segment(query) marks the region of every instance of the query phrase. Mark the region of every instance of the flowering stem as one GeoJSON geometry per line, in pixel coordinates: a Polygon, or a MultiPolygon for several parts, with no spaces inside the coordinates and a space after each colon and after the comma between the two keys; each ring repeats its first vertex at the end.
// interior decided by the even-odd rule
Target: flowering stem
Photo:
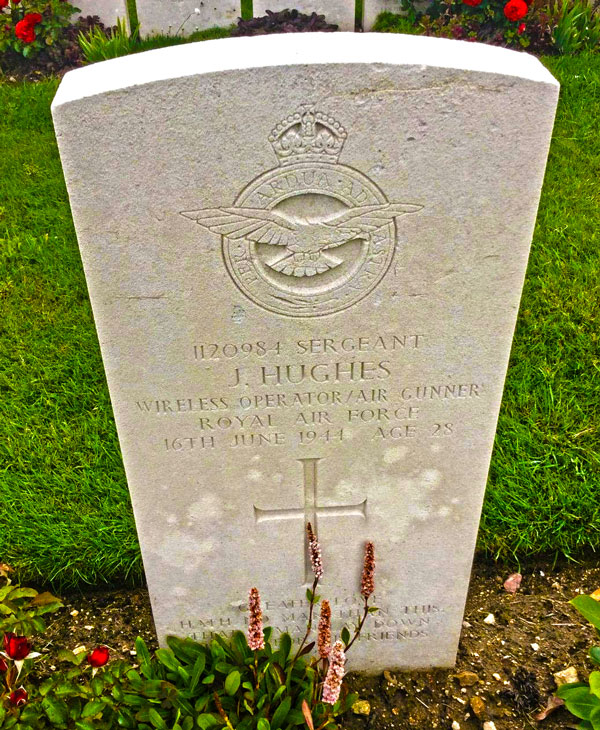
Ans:
{"type": "Polygon", "coordinates": [[[346,653],[359,636],[361,632],[369,612],[368,597],[364,597],[364,609],[363,614],[360,621],[357,626],[353,637],[349,643],[345,646],[344,650],[346,653]]]}
{"type": "Polygon", "coordinates": [[[292,666],[298,658],[301,652],[305,645],[307,639],[310,634],[312,627],[313,616],[315,601],[316,590],[319,582],[319,577],[315,577],[312,587],[308,623],[306,632],[298,649],[292,661],[292,666]]]}

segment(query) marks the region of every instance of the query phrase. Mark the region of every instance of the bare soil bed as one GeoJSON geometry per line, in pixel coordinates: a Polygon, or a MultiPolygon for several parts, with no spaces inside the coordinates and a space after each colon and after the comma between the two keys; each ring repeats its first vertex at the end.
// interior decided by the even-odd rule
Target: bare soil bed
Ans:
{"type": "MultiPolygon", "coordinates": [[[[523,580],[520,590],[512,596],[503,589],[503,582],[508,573],[487,562],[479,561],[474,566],[457,663],[455,669],[407,673],[387,672],[374,678],[352,673],[347,680],[348,686],[359,694],[363,702],[354,708],[367,714],[348,713],[343,722],[345,730],[390,730],[450,728],[455,721],[462,730],[480,730],[485,722],[493,722],[497,730],[518,730],[539,726],[542,730],[575,727],[575,720],[562,707],[538,723],[534,718],[546,705],[556,686],[553,674],[573,665],[583,680],[592,669],[587,653],[594,640],[594,631],[568,602],[578,593],[591,593],[600,586],[600,568],[594,559],[579,564],[569,563],[554,565],[542,562],[522,568],[523,580]],[[495,623],[483,622],[492,613],[495,623]]],[[[147,591],[142,589],[97,592],[65,597],[65,605],[49,628],[45,650],[107,644],[114,653],[135,662],[134,640],[140,634],[153,649],[157,646],[147,591]]]]}

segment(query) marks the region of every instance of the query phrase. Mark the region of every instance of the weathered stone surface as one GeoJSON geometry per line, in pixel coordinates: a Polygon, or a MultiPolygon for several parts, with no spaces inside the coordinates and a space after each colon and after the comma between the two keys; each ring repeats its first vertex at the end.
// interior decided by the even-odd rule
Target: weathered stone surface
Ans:
{"type": "Polygon", "coordinates": [[[212,632],[244,627],[247,589],[258,585],[269,624],[298,636],[305,629],[305,583],[311,578],[304,548],[304,521],[312,519],[322,544],[325,575],[319,594],[331,601],[335,631],[355,621],[362,601],[358,592],[364,542],[376,541],[376,613],[349,655],[349,667],[373,670],[453,665],[493,439],[559,87],[536,58],[494,47],[429,38],[334,33],[277,35],[190,44],[93,65],[65,75],[53,105],[54,119],[132,496],[158,632],[209,638],[212,632]]]}
{"type": "Polygon", "coordinates": [[[195,31],[216,26],[227,27],[235,23],[241,14],[240,0],[174,0],[136,0],[140,31],[143,36],[161,33],[174,35],[178,33],[187,35],[195,31]]]}
{"type": "Polygon", "coordinates": [[[81,10],[74,15],[75,19],[80,16],[99,16],[102,23],[106,26],[115,26],[118,18],[127,19],[127,15],[126,0],[74,0],[70,3],[81,10]]]}
{"type": "Polygon", "coordinates": [[[328,23],[336,23],[341,31],[353,31],[355,26],[355,5],[354,0],[295,0],[291,2],[287,0],[253,0],[253,15],[257,17],[265,14],[267,10],[275,12],[288,8],[292,8],[309,15],[314,12],[324,15],[328,23]]]}

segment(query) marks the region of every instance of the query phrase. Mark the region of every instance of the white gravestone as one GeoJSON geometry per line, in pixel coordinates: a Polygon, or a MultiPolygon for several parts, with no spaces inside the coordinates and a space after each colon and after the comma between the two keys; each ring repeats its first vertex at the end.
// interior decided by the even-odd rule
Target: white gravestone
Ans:
{"type": "Polygon", "coordinates": [[[370,31],[374,24],[379,14],[383,12],[401,13],[401,0],[364,0],[363,5],[363,27],[365,31],[370,31]]]}
{"type": "Polygon", "coordinates": [[[286,9],[296,9],[301,12],[309,15],[314,12],[320,15],[324,15],[328,23],[337,24],[342,31],[353,31],[355,26],[355,5],[354,0],[253,0],[253,17],[265,16],[267,10],[277,12],[286,9]]]}
{"type": "Polygon", "coordinates": [[[311,520],[322,544],[325,572],[321,595],[331,600],[335,630],[357,618],[363,543],[374,539],[377,553],[376,603],[380,608],[349,656],[352,667],[366,669],[450,666],[454,662],[499,407],[558,96],[558,84],[535,57],[490,46],[413,36],[338,33],[282,35],[203,42],[99,63],[65,75],[53,104],[53,115],[132,497],[158,635],[188,634],[199,639],[245,627],[247,588],[260,587],[269,624],[298,638],[305,626],[305,588],[311,577],[304,547],[304,522],[311,520]]]}
{"type": "Polygon", "coordinates": [[[75,21],[79,17],[98,16],[103,24],[108,27],[116,26],[118,18],[127,20],[128,17],[126,4],[126,0],[73,0],[72,5],[79,8],[79,12],[75,13],[74,17],[75,21]]]}
{"type": "Polygon", "coordinates": [[[240,0],[136,0],[138,17],[141,35],[145,37],[156,34],[165,34],[174,35],[178,33],[188,35],[195,31],[217,26],[226,27],[236,23],[241,14],[241,7],[240,0]]]}

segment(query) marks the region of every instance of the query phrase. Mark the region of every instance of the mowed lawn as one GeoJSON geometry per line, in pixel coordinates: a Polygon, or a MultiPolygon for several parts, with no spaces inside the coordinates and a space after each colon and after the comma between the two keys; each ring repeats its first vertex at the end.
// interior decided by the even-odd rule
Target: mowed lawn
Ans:
{"type": "MultiPolygon", "coordinates": [[[[110,403],[49,112],[57,82],[0,86],[0,560],[20,567],[22,580],[53,584],[58,589],[87,585],[141,583],[142,567],[110,403]]],[[[579,556],[600,544],[600,243],[599,227],[600,193],[600,54],[543,60],[563,84],[559,110],[499,424],[479,540],[479,549],[489,556],[513,563],[536,554],[579,556]]]]}

